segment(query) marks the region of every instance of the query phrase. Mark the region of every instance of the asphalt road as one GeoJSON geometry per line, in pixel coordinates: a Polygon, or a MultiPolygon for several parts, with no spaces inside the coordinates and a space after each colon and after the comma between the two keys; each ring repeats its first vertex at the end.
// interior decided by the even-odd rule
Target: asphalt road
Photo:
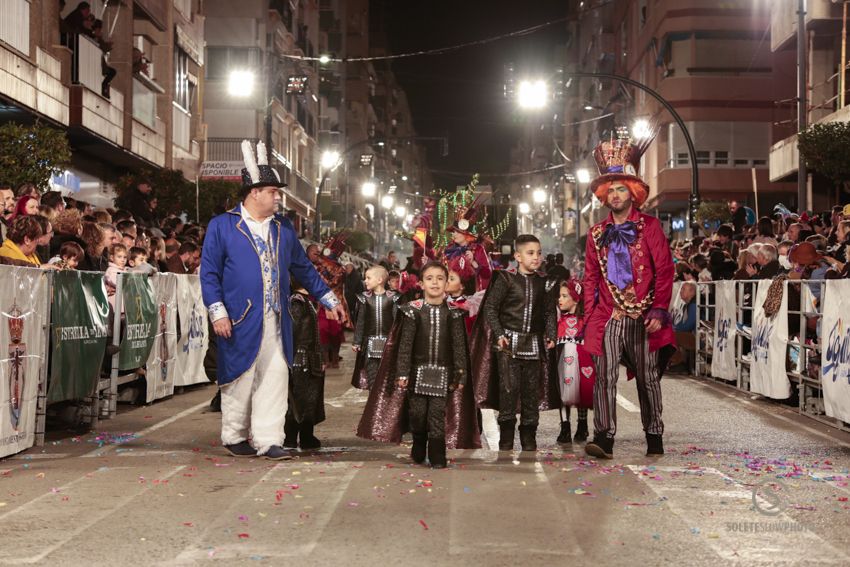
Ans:
{"type": "MultiPolygon", "coordinates": [[[[450,452],[450,468],[437,471],[410,463],[409,445],[391,446],[362,441],[353,435],[366,395],[349,388],[350,350],[342,369],[329,372],[326,391],[328,420],[316,429],[326,448],[287,462],[232,458],[221,449],[218,437],[219,415],[205,412],[213,387],[199,387],[146,407],[122,407],[117,419],[101,422],[100,432],[78,436],[68,431],[53,431],[46,445],[0,462],[0,564],[101,565],[291,565],[592,565],[850,564],[850,436],[791,413],[784,407],[685,377],[666,377],[663,382],[667,456],[647,459],[633,382],[623,385],[618,409],[619,431],[613,462],[587,459],[579,445],[564,449],[554,444],[558,429],[557,412],[544,413],[537,454],[487,450],[450,452]]],[[[485,418],[486,445],[496,446],[493,415],[485,418]]]]}

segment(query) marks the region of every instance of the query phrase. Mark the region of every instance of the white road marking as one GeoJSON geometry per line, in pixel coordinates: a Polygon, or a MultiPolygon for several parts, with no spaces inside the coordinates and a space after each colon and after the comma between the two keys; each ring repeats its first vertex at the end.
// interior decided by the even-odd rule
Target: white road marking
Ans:
{"type": "MultiPolygon", "coordinates": [[[[850,448],[850,444],[837,438],[833,435],[818,430],[805,424],[774,412],[778,407],[784,411],[786,410],[778,406],[770,406],[771,411],[761,404],[755,403],[732,393],[725,392],[721,387],[714,387],[697,379],[692,377],[688,377],[692,382],[701,387],[712,391],[748,406],[759,412],[787,423],[793,425],[795,429],[801,429],[828,441],[833,445],[839,445],[846,448],[850,448]]],[[[758,399],[758,396],[753,396],[752,400],[758,399]]],[[[827,424],[823,427],[829,427],[827,424]]]]}
{"type": "Polygon", "coordinates": [[[368,399],[369,392],[366,390],[361,390],[357,388],[350,387],[347,391],[338,397],[325,400],[325,404],[337,408],[341,408],[347,405],[358,404],[365,404],[368,399]]]}
{"type": "MultiPolygon", "coordinates": [[[[34,541],[18,537],[16,545],[7,545],[0,548],[0,561],[4,564],[32,564],[37,563],[93,526],[116,512],[158,484],[153,483],[137,484],[138,489],[122,498],[114,505],[108,507],[93,515],[63,517],[55,512],[57,507],[51,502],[44,502],[49,498],[56,498],[84,480],[89,479],[96,474],[104,474],[118,470],[126,470],[126,467],[111,467],[88,474],[44,494],[0,516],[0,520],[6,529],[15,532],[14,522],[20,522],[21,526],[26,526],[32,536],[33,526],[40,526],[36,529],[44,531],[44,537],[34,541]],[[16,551],[26,550],[25,543],[30,543],[39,550],[38,554],[23,557],[11,555],[16,551]],[[63,533],[63,529],[71,526],[75,528],[63,533]],[[59,524],[49,526],[50,522],[59,524]]],[[[161,481],[168,480],[186,467],[182,465],[174,467],[167,475],[156,477],[161,481]]],[[[92,481],[95,486],[98,481],[92,481]]]]}
{"type": "MultiPolygon", "coordinates": [[[[160,422],[138,432],[135,437],[137,439],[144,437],[149,434],[165,427],[189,415],[196,413],[203,408],[209,405],[209,401],[204,401],[177,414],[160,422]]],[[[101,447],[81,456],[85,458],[99,457],[122,446],[113,444],[101,447]]]]}
{"type": "Polygon", "coordinates": [[[848,564],[850,558],[818,536],[806,526],[787,514],[763,515],[753,508],[753,491],[738,481],[713,468],[705,467],[695,470],[684,467],[627,465],[638,479],[652,489],[683,522],[702,541],[724,560],[745,563],[767,563],[814,564],[829,563],[848,564]],[[663,477],[663,483],[650,479],[660,473],[663,477]]]}
{"type": "Polygon", "coordinates": [[[617,404],[621,407],[626,411],[633,413],[639,413],[640,409],[622,395],[618,393],[616,398],[617,404]]]}
{"type": "Polygon", "coordinates": [[[22,460],[26,461],[31,460],[56,459],[66,458],[66,457],[70,456],[70,453],[34,453],[32,454],[22,453],[8,458],[11,460],[22,460]]]}
{"type": "MultiPolygon", "coordinates": [[[[259,506],[254,503],[263,500],[257,495],[268,491],[270,486],[284,486],[294,471],[310,465],[327,470],[332,469],[345,470],[342,475],[323,474],[309,486],[316,492],[303,495],[302,504],[310,502],[314,496],[320,499],[313,507],[311,528],[307,537],[299,537],[300,543],[287,544],[285,540],[280,539],[280,528],[271,527],[278,523],[266,527],[267,532],[261,531],[263,524],[255,525],[251,532],[252,540],[229,544],[214,544],[209,540],[220,541],[221,523],[212,522],[195,542],[181,552],[172,560],[161,563],[165,565],[178,565],[195,564],[199,561],[213,557],[218,560],[234,559],[235,560],[259,556],[264,558],[306,556],[313,552],[353,480],[361,469],[363,462],[330,463],[318,463],[311,465],[294,461],[278,463],[245,491],[241,497],[233,499],[231,504],[217,516],[223,522],[239,513],[250,514],[252,506],[259,506]],[[335,483],[326,490],[315,488],[320,483],[335,483]],[[215,554],[210,554],[212,548],[215,554]]],[[[304,491],[309,485],[304,485],[299,491],[304,491]]]]}

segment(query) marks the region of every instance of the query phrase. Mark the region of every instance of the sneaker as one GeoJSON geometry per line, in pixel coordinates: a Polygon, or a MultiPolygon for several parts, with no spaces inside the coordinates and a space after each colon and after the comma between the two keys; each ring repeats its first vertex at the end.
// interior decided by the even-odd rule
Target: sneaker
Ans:
{"type": "Polygon", "coordinates": [[[594,439],[585,445],[585,450],[588,455],[604,459],[613,459],[613,449],[614,439],[606,437],[594,436],[594,439]]]}
{"type": "Polygon", "coordinates": [[[237,444],[227,445],[223,446],[234,456],[239,457],[252,457],[257,456],[257,452],[247,441],[243,441],[237,444]]]}
{"type": "Polygon", "coordinates": [[[267,452],[262,455],[265,459],[270,460],[289,460],[293,458],[293,452],[278,445],[274,445],[269,448],[267,452]]]}

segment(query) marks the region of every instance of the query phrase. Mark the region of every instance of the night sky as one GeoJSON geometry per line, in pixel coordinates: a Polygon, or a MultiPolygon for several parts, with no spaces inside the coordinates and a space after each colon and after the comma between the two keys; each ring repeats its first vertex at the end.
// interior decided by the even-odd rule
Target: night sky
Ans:
{"type": "MultiPolygon", "coordinates": [[[[392,68],[408,96],[417,134],[424,136],[441,136],[449,133],[449,155],[443,159],[438,144],[428,144],[429,166],[434,170],[473,172],[495,172],[508,170],[510,150],[520,135],[519,125],[524,118],[503,95],[504,65],[512,60],[519,69],[529,65],[540,66],[551,60],[556,45],[565,43],[565,23],[559,23],[529,35],[445,53],[395,60],[392,68]]],[[[567,12],[566,0],[509,1],[505,0],[372,0],[372,9],[386,16],[390,53],[401,53],[438,48],[500,35],[565,17],[567,12]]],[[[447,189],[468,182],[469,176],[446,175],[435,171],[434,178],[437,186],[447,189]]]]}

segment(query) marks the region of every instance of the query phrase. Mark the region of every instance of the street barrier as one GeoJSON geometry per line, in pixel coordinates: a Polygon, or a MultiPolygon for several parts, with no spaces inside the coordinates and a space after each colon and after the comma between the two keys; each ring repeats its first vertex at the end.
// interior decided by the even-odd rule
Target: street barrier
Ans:
{"type": "Polygon", "coordinates": [[[81,405],[80,417],[94,428],[100,419],[114,417],[117,412],[118,386],[144,377],[147,383],[145,403],[173,395],[175,387],[208,382],[203,363],[209,343],[207,313],[202,301],[199,276],[168,274],[119,274],[112,307],[109,302],[103,273],[75,271],[55,271],[0,265],[0,344],[7,356],[0,357],[0,458],[22,451],[34,445],[43,445],[48,404],[72,402],[81,405]]]}
{"type": "Polygon", "coordinates": [[[696,284],[697,326],[695,331],[696,354],[692,371],[695,376],[721,382],[745,392],[750,392],[794,406],[799,413],[834,427],[850,431],[850,295],[850,280],[787,280],[776,283],[771,280],[700,282],[696,284]]]}

